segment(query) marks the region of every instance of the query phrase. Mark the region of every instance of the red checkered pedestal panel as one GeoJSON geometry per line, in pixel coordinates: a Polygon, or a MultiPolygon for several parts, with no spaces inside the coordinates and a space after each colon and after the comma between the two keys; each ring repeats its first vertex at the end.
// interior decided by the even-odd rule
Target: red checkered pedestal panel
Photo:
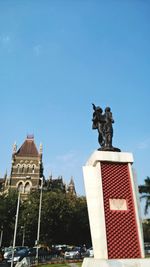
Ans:
{"type": "Polygon", "coordinates": [[[109,259],[137,258],[141,258],[140,248],[139,241],[136,219],[134,203],[130,174],[128,164],[126,163],[100,162],[101,169],[102,183],[104,202],[104,207],[106,227],[107,244],[108,254],[109,259]]]}
{"type": "Polygon", "coordinates": [[[94,254],[94,258],[84,258],[82,267],[115,267],[129,267],[133,266],[148,267],[150,266],[150,259],[146,259],[144,253],[144,249],[142,227],[138,195],[138,190],[131,166],[133,162],[133,157],[132,153],[124,152],[94,151],[83,168],[83,170],[85,189],[89,218],[92,242],[94,254]]]}

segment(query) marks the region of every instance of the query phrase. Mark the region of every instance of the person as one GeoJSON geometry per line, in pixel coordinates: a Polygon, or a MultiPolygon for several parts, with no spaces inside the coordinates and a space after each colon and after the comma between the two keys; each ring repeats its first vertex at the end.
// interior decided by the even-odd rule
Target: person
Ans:
{"type": "Polygon", "coordinates": [[[2,249],[0,247],[0,263],[3,262],[4,258],[2,249]]]}
{"type": "Polygon", "coordinates": [[[93,120],[92,129],[97,129],[98,131],[98,141],[101,147],[103,147],[105,143],[104,127],[105,123],[105,116],[102,114],[103,112],[102,108],[98,106],[97,108],[94,104],[92,104],[93,106],[94,111],[93,113],[93,117],[92,122],[93,120]]]}
{"type": "Polygon", "coordinates": [[[112,147],[112,143],[113,131],[112,123],[114,123],[113,116],[112,118],[112,113],[110,107],[106,107],[105,110],[105,115],[104,113],[105,119],[104,131],[105,135],[105,147],[109,147],[108,148],[112,147]]]}

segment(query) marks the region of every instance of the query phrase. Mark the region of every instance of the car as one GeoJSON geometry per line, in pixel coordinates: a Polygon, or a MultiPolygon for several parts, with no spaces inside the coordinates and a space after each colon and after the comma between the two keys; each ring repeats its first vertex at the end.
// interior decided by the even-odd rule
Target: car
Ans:
{"type": "Polygon", "coordinates": [[[148,255],[150,254],[150,244],[144,244],[145,254],[148,255]]]}
{"type": "Polygon", "coordinates": [[[86,254],[85,252],[85,257],[94,257],[93,247],[89,247],[91,248],[87,249],[86,254]]]}
{"type": "MultiPolygon", "coordinates": [[[[28,250],[26,249],[21,249],[23,250],[15,251],[14,250],[14,254],[13,261],[15,265],[16,263],[21,261],[23,258],[28,256],[28,250]]],[[[9,258],[7,258],[7,263],[11,263],[12,261],[12,252],[9,258]]]]}
{"type": "MultiPolygon", "coordinates": [[[[6,260],[12,257],[12,253],[13,249],[11,246],[10,248],[8,248],[4,254],[4,259],[6,259],[6,260]]],[[[14,248],[14,253],[18,251],[27,251],[28,247],[22,246],[18,246],[14,248]]]]}
{"type": "Polygon", "coordinates": [[[81,248],[79,247],[76,247],[72,248],[72,249],[65,252],[64,257],[64,258],[69,259],[79,259],[81,257],[81,253],[80,252],[81,248]]]}
{"type": "MultiPolygon", "coordinates": [[[[48,247],[39,247],[38,250],[38,255],[41,256],[48,256],[50,254],[48,249],[46,248],[48,247]]],[[[34,248],[29,248],[28,251],[28,257],[33,257],[34,256],[35,257],[37,253],[37,247],[32,247],[34,248]]]]}

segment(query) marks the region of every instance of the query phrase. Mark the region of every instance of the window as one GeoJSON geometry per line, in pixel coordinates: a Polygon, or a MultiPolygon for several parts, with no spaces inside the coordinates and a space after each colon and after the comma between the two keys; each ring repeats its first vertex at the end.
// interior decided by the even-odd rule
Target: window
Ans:
{"type": "Polygon", "coordinates": [[[20,193],[24,193],[23,192],[24,187],[23,189],[23,183],[21,181],[18,185],[18,190],[20,193]]]}
{"type": "Polygon", "coordinates": [[[30,183],[26,183],[25,186],[25,193],[29,193],[30,191],[30,187],[31,189],[30,183]]]}
{"type": "Polygon", "coordinates": [[[18,164],[17,167],[17,173],[19,173],[20,169],[20,164],[18,164]]]}
{"type": "Polygon", "coordinates": [[[22,173],[24,173],[24,164],[22,167],[22,173]]]}
{"type": "Polygon", "coordinates": [[[29,171],[30,165],[27,165],[27,174],[29,171]]]}
{"type": "Polygon", "coordinates": [[[33,165],[32,168],[32,173],[36,172],[35,171],[35,165],[33,165]]]}

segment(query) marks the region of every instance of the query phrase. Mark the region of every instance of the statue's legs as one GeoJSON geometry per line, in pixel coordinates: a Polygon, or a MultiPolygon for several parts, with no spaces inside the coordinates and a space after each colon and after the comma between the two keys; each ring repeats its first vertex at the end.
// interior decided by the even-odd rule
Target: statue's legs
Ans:
{"type": "Polygon", "coordinates": [[[99,122],[98,127],[98,133],[99,133],[98,137],[98,141],[101,147],[104,147],[105,143],[103,129],[104,128],[103,124],[100,124],[99,122]]]}
{"type": "Polygon", "coordinates": [[[98,141],[101,147],[105,146],[104,145],[104,140],[102,135],[99,131],[98,140],[98,141]]]}
{"type": "Polygon", "coordinates": [[[112,134],[111,133],[107,133],[106,135],[106,139],[105,146],[108,147],[112,147],[112,134]]]}

